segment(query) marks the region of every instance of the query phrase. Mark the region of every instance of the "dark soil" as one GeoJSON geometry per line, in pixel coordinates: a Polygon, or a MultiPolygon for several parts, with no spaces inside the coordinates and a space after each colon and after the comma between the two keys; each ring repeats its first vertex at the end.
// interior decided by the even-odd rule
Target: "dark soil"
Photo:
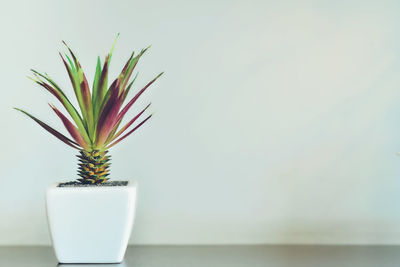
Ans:
{"type": "Polygon", "coordinates": [[[108,181],[104,183],[94,184],[84,184],[80,182],[76,181],[70,181],[72,182],[60,183],[59,182],[58,187],[95,187],[120,186],[127,186],[128,182],[129,181],[108,181]]]}

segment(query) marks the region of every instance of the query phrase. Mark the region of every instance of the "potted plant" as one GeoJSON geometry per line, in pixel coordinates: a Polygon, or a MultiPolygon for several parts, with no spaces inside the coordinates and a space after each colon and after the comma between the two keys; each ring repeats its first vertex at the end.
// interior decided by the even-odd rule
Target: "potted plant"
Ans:
{"type": "Polygon", "coordinates": [[[63,42],[70,54],[60,55],[67,71],[78,103],[80,112],[71,103],[64,92],[48,75],[32,70],[33,75],[31,79],[55,96],[63,106],[69,115],[70,119],[51,103],[51,108],[60,119],[71,137],[71,139],[35,117],[24,110],[16,109],[27,115],[54,136],[69,146],[79,151],[78,158],[78,180],[53,184],[49,186],[46,192],[46,204],[48,221],[54,249],[60,263],[117,263],[122,261],[126,250],[134,219],[136,191],[137,184],[132,181],[109,181],[110,168],[110,158],[108,150],[134,132],[148,120],[152,115],[147,116],[133,127],[134,123],[139,119],[148,108],[150,104],[142,110],[125,124],[121,124],[126,113],[149,86],[162,76],[162,72],[140,90],[124,105],[137,75],[130,81],[133,71],[139,60],[148,48],[144,49],[138,54],[132,53],[118,77],[108,87],[108,75],[110,63],[115,42],[109,54],[105,58],[104,64],[98,59],[92,88],[90,89],[87,79],[77,58],[70,48],[63,42]]]}

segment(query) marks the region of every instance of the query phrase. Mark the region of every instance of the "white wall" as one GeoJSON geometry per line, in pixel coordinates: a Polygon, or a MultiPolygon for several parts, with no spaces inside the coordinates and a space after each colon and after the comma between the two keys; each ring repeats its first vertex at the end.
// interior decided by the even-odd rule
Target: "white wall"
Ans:
{"type": "Polygon", "coordinates": [[[138,50],[150,44],[152,48],[139,65],[139,84],[143,85],[161,70],[166,74],[146,93],[136,110],[151,101],[156,116],[136,134],[112,150],[113,159],[112,174],[115,179],[138,179],[140,186],[137,220],[131,243],[400,243],[400,158],[395,155],[400,149],[400,78],[399,5],[394,1],[162,1],[26,1],[4,2],[0,10],[1,42],[0,152],[1,172],[0,201],[0,244],[49,244],[44,205],[44,190],[49,183],[76,178],[75,152],[45,132],[27,118],[12,110],[13,106],[23,107],[52,125],[63,127],[49,109],[46,102],[59,103],[46,92],[26,78],[30,68],[48,72],[73,95],[57,52],[64,49],[60,40],[67,40],[77,53],[89,77],[93,78],[96,56],[106,54],[117,32],[121,33],[111,65],[112,73],[116,76],[132,49],[138,50]]]}

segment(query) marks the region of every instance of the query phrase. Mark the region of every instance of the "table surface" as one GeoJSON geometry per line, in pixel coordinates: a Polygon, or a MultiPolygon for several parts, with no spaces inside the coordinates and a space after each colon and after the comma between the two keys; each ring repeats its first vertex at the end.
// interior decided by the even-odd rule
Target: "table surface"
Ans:
{"type": "Polygon", "coordinates": [[[127,251],[124,262],[119,264],[72,264],[58,264],[51,247],[38,246],[24,247],[0,247],[0,267],[48,267],[61,266],[70,267],[75,266],[134,267],[217,267],[221,266],[232,267],[257,267],[261,266],[280,267],[351,267],[396,267],[400,266],[400,246],[332,246],[278,245],[253,245],[211,246],[206,245],[202,246],[130,246],[127,251]]]}

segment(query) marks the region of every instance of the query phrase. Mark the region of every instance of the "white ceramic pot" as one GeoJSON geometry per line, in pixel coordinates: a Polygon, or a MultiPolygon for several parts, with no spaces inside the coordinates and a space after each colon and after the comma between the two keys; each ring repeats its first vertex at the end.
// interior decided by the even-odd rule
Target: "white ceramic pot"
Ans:
{"type": "Polygon", "coordinates": [[[49,186],[46,193],[46,198],[47,214],[52,241],[56,256],[60,263],[118,263],[123,261],[124,256],[133,225],[134,220],[136,196],[137,184],[131,181],[125,186],[72,187],[58,187],[58,183],[49,186]]]}

